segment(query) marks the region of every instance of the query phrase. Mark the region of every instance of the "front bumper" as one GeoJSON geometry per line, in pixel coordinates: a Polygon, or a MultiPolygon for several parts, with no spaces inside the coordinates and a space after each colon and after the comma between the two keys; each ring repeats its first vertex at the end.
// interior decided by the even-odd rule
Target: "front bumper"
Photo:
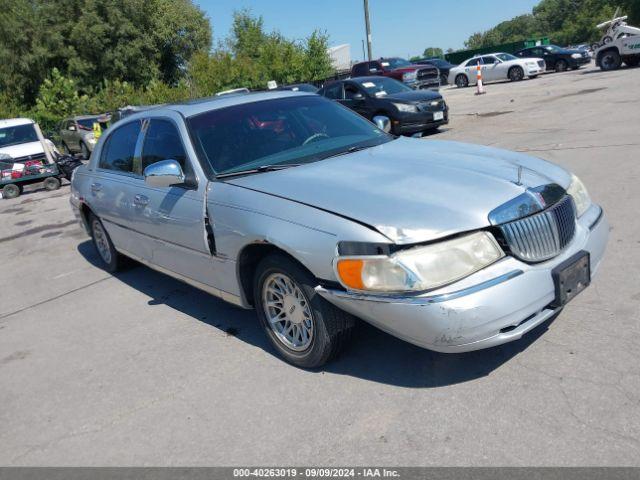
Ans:
{"type": "Polygon", "coordinates": [[[549,306],[555,298],[555,288],[551,273],[552,269],[581,250],[587,250],[590,254],[592,276],[596,272],[604,254],[608,238],[609,228],[601,208],[593,205],[578,221],[574,239],[560,255],[548,261],[537,264],[526,264],[512,257],[508,257],[452,285],[419,296],[398,296],[370,295],[316,287],[318,293],[336,306],[360,318],[397,337],[430,350],[449,353],[477,350],[502,344],[521,338],[525,334],[551,317],[557,311],[549,306]]]}
{"type": "Polygon", "coordinates": [[[529,66],[528,64],[526,67],[527,76],[536,75],[542,74],[545,70],[545,68],[538,65],[532,66],[534,65],[529,66]]]}
{"type": "Polygon", "coordinates": [[[440,120],[434,120],[434,114],[437,111],[425,111],[414,113],[402,113],[398,114],[396,119],[393,120],[393,131],[397,134],[408,135],[439,127],[440,126],[449,123],[448,114],[448,107],[446,107],[442,110],[437,110],[443,112],[443,118],[440,120]]]}
{"type": "Polygon", "coordinates": [[[570,63],[570,67],[578,67],[589,64],[591,61],[591,57],[582,57],[578,59],[572,58],[571,57],[570,63]]]}

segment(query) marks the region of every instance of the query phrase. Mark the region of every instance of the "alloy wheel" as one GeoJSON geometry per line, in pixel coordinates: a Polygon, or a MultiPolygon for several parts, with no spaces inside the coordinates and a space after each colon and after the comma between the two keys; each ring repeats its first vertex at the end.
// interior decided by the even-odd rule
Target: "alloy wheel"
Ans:
{"type": "Polygon", "coordinates": [[[297,352],[303,351],[311,346],[314,334],[314,319],[309,302],[304,293],[292,278],[282,273],[273,273],[265,279],[262,289],[262,305],[267,321],[277,340],[286,347],[297,352]]]}
{"type": "Polygon", "coordinates": [[[94,241],[99,254],[106,264],[110,264],[112,259],[112,254],[111,249],[107,235],[101,223],[96,219],[93,223],[92,228],[94,241]]]}

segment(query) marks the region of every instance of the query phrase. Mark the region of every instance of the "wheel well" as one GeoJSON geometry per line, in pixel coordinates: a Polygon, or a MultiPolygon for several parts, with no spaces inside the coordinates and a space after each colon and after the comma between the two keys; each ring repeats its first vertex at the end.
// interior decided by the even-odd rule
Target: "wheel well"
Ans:
{"type": "Polygon", "coordinates": [[[601,59],[604,54],[610,51],[614,51],[619,54],[618,48],[616,46],[613,46],[606,48],[598,52],[596,59],[598,65],[601,59]]]}
{"type": "Polygon", "coordinates": [[[515,69],[519,69],[523,71],[524,73],[524,70],[522,66],[518,65],[514,65],[510,67],[508,71],[509,72],[513,71],[515,69]]]}
{"type": "Polygon", "coordinates": [[[89,216],[93,213],[89,206],[85,203],[82,203],[80,207],[80,212],[83,223],[87,232],[90,232],[89,221],[89,216]]]}
{"type": "Polygon", "coordinates": [[[269,255],[277,253],[288,257],[297,263],[315,277],[307,268],[296,259],[281,248],[269,243],[255,243],[244,247],[238,258],[238,273],[241,289],[247,303],[253,306],[253,282],[256,269],[261,260],[269,255]]]}

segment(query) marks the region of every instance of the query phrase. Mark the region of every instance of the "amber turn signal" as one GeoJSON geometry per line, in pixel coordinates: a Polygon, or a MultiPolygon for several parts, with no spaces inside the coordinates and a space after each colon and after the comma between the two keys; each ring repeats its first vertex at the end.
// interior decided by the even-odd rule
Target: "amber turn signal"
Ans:
{"type": "Polygon", "coordinates": [[[343,284],[350,288],[358,290],[364,290],[364,285],[362,279],[362,271],[364,264],[363,260],[355,259],[342,259],[337,262],[337,271],[343,284]]]}

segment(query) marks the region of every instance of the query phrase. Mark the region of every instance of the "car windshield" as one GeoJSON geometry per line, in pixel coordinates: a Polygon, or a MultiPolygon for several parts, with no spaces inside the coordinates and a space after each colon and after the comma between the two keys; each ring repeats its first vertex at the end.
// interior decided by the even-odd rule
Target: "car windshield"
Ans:
{"type": "Polygon", "coordinates": [[[35,130],[33,124],[24,124],[24,125],[2,128],[0,128],[0,148],[31,142],[35,142],[39,140],[35,130]]]}
{"type": "Polygon", "coordinates": [[[369,95],[376,97],[382,97],[394,94],[413,91],[411,88],[396,80],[384,77],[377,77],[375,78],[367,78],[358,82],[369,95]]]}
{"type": "Polygon", "coordinates": [[[544,47],[547,51],[552,52],[557,52],[561,50],[560,47],[553,45],[549,45],[544,47]]]}
{"type": "Polygon", "coordinates": [[[290,85],[282,87],[283,90],[300,91],[312,93],[317,93],[318,89],[318,88],[310,84],[297,84],[293,85],[290,85]]]}
{"type": "Polygon", "coordinates": [[[80,129],[87,130],[91,130],[93,129],[93,125],[96,121],[98,117],[93,117],[95,118],[90,118],[80,119],[76,120],[77,124],[79,125],[80,129]]]}
{"type": "Polygon", "coordinates": [[[225,108],[212,110],[189,118],[188,123],[197,152],[207,160],[217,174],[225,174],[280,165],[294,165],[317,161],[353,149],[370,147],[391,141],[392,137],[359,115],[336,103],[322,97],[309,95],[301,97],[292,97],[245,103],[225,108]]]}
{"type": "Polygon", "coordinates": [[[515,56],[507,53],[501,53],[494,55],[498,58],[503,61],[517,60],[519,58],[515,56]]]}
{"type": "Polygon", "coordinates": [[[381,61],[381,64],[386,67],[388,66],[390,69],[394,69],[404,67],[411,65],[412,64],[408,61],[404,59],[400,58],[388,58],[390,59],[385,59],[381,61]]]}

